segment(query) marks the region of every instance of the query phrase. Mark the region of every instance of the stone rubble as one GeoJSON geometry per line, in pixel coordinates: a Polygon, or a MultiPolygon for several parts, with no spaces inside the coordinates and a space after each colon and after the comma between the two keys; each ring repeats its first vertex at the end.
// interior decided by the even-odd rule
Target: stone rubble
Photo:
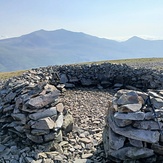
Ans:
{"type": "Polygon", "coordinates": [[[117,162],[126,161],[132,162],[140,160],[140,163],[143,159],[147,162],[154,162],[160,159],[159,155],[162,153],[163,146],[163,137],[162,133],[163,129],[163,106],[162,97],[159,93],[159,91],[154,92],[150,90],[148,90],[151,97],[151,101],[155,108],[156,115],[158,118],[158,124],[157,122],[151,107],[152,106],[144,105],[148,95],[144,92],[135,91],[131,90],[125,90],[121,89],[115,94],[112,102],[110,102],[110,106],[107,113],[106,120],[106,125],[103,134],[103,140],[106,157],[110,160],[117,162]],[[150,114],[153,116],[147,118],[146,114],[150,114]],[[159,130],[161,126],[161,131],[159,130]],[[127,106],[130,105],[130,107],[127,106]],[[135,108],[136,105],[136,110],[135,108]]]}
{"type": "MultiPolygon", "coordinates": [[[[0,162],[5,163],[27,163],[72,162],[83,162],[84,163],[89,162],[104,163],[110,161],[106,150],[109,146],[113,148],[110,152],[114,158],[111,161],[116,160],[116,156],[119,155],[119,150],[123,153],[128,153],[122,155],[122,160],[126,157],[137,159],[137,156],[141,150],[142,157],[146,157],[150,160],[150,156],[154,149],[160,155],[162,147],[161,144],[156,144],[159,134],[157,124],[155,124],[151,112],[137,112],[141,107],[142,103],[146,96],[141,90],[149,88],[154,89],[163,88],[163,75],[162,71],[151,70],[143,68],[137,69],[124,65],[118,65],[107,63],[101,64],[71,65],[42,67],[38,69],[32,69],[18,77],[14,77],[6,81],[0,82],[0,162]],[[120,98],[124,92],[124,90],[117,92],[116,97],[119,97],[118,105],[114,96],[113,105],[119,114],[112,117],[110,123],[113,129],[103,131],[105,124],[104,118],[110,101],[113,97],[114,93],[123,88],[138,90],[136,93],[132,91],[129,98],[124,97],[120,98]],[[103,139],[105,146],[103,146],[102,135],[111,136],[112,140],[111,144],[103,139]],[[144,134],[152,133],[152,135],[147,137],[148,142],[146,141],[141,131],[148,130],[144,134]],[[126,139],[135,147],[126,146],[126,139]],[[145,144],[150,142],[152,144],[150,150],[145,144]],[[120,114],[126,111],[128,115],[124,117],[120,114]],[[129,127],[130,132],[125,131],[125,136],[123,129],[129,127]],[[144,119],[149,120],[147,129],[144,119]],[[138,130],[139,139],[135,139],[138,130]],[[133,127],[132,125],[133,121],[137,121],[133,127]],[[142,147],[140,151],[137,150],[138,147],[142,147]],[[132,129],[137,127],[136,131],[132,129]],[[143,120],[143,124],[139,122],[143,120]]],[[[162,105],[162,100],[163,90],[149,92],[154,97],[152,101],[157,109],[157,113],[161,118],[162,113],[160,109],[162,105]]]]}

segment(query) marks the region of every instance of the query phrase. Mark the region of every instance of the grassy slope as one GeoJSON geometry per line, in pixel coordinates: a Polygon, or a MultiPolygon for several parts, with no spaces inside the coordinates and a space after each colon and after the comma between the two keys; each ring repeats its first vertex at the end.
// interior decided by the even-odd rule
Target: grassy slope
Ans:
{"type": "MultiPolygon", "coordinates": [[[[82,64],[91,64],[89,63],[101,64],[105,62],[105,63],[107,62],[117,64],[121,64],[125,63],[123,64],[127,63],[125,64],[130,63],[148,63],[152,62],[150,63],[155,62],[163,62],[163,58],[142,58],[138,59],[129,59],[115,60],[103,61],[95,62],[81,63],[82,64]]],[[[26,71],[16,71],[12,72],[0,72],[0,80],[5,80],[14,76],[18,76],[25,72],[26,71]]]]}

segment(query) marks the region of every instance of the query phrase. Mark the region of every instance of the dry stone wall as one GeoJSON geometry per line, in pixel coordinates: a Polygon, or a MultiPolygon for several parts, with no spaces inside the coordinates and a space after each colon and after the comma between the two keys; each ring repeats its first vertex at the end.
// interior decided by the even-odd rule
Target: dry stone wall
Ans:
{"type": "MultiPolygon", "coordinates": [[[[82,87],[96,87],[100,89],[111,87],[117,90],[124,88],[136,90],[137,89],[159,89],[163,88],[163,74],[161,71],[149,70],[143,68],[141,69],[137,69],[124,65],[119,65],[107,63],[101,64],[73,65],[57,66],[52,66],[29,70],[29,71],[18,77],[12,78],[5,82],[1,82],[0,87],[0,128],[4,135],[7,133],[19,142],[27,145],[50,143],[49,148],[54,147],[53,143],[61,142],[63,133],[65,135],[73,129],[73,119],[69,111],[65,109],[63,105],[60,101],[62,94],[67,88],[82,87]]],[[[123,120],[123,124],[119,120],[124,119],[124,116],[120,119],[115,120],[114,114],[110,119],[113,124],[113,133],[107,131],[105,132],[112,135],[113,139],[118,139],[113,135],[119,134],[121,139],[120,146],[115,146],[113,150],[121,148],[126,148],[126,136],[132,144],[136,143],[143,144],[142,142],[146,142],[142,137],[138,140],[133,136],[123,135],[121,131],[122,128],[134,121],[140,121],[136,118],[143,116],[144,112],[142,113],[135,113],[135,119],[123,120]],[[117,127],[114,125],[123,125],[117,127]]],[[[159,132],[157,128],[156,131],[148,131],[153,134],[152,139],[149,135],[147,143],[158,143],[159,132]]],[[[135,108],[140,107],[142,103],[133,103],[131,107],[135,108]]],[[[110,150],[106,149],[106,156],[110,156],[110,150]]],[[[0,147],[0,154],[5,147],[2,145],[0,147]]],[[[0,141],[6,144],[6,137],[0,141]]],[[[142,94],[142,98],[146,97],[146,94],[142,94]]],[[[154,149],[148,148],[150,152],[154,149]]],[[[137,124],[138,127],[143,124],[137,124]]],[[[156,105],[160,105],[159,101],[156,105]]],[[[117,114],[117,116],[121,116],[121,114],[117,114]]],[[[122,93],[116,96],[119,97],[122,93]]],[[[107,143],[105,136],[104,139],[107,143]]],[[[116,155],[112,157],[116,157],[116,155]]]]}
{"type": "Polygon", "coordinates": [[[128,90],[119,90],[115,95],[113,100],[108,110],[106,118],[106,126],[103,133],[103,139],[105,151],[107,158],[112,160],[116,162],[125,161],[130,161],[130,162],[138,160],[144,159],[145,162],[154,162],[158,161],[158,155],[162,155],[163,143],[163,90],[157,91],[158,92],[149,91],[149,94],[138,91],[128,90]],[[150,100],[152,101],[145,101],[150,100]]]}

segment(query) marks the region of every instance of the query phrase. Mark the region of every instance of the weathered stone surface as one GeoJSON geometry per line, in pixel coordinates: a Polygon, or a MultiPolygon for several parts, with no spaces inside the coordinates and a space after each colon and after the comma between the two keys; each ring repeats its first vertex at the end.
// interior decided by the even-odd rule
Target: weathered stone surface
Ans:
{"type": "Polygon", "coordinates": [[[26,106],[29,107],[39,109],[46,106],[47,105],[53,103],[51,102],[55,102],[55,101],[60,94],[58,90],[56,91],[54,91],[49,93],[45,95],[40,96],[33,98],[32,98],[28,101],[26,102],[26,106]]]}
{"type": "Polygon", "coordinates": [[[37,122],[33,122],[32,126],[31,124],[31,128],[40,129],[44,129],[42,130],[46,129],[44,130],[49,129],[53,129],[55,126],[55,124],[53,120],[49,117],[45,118],[43,118],[36,121],[37,122]]]}
{"type": "Polygon", "coordinates": [[[31,140],[32,142],[39,143],[43,143],[43,139],[42,136],[35,136],[30,134],[26,134],[27,138],[31,140]]]}
{"type": "Polygon", "coordinates": [[[153,105],[156,109],[161,109],[159,108],[163,107],[163,99],[157,98],[152,98],[151,101],[153,105]]]}
{"type": "Polygon", "coordinates": [[[65,115],[64,118],[62,127],[65,133],[67,133],[71,131],[72,131],[74,122],[72,115],[69,113],[65,115]]]}
{"type": "Polygon", "coordinates": [[[32,135],[39,135],[37,136],[48,134],[50,133],[50,130],[46,129],[46,130],[41,129],[43,130],[39,129],[32,129],[31,132],[32,135]]]}
{"type": "Polygon", "coordinates": [[[63,112],[64,108],[64,107],[62,103],[58,103],[56,106],[56,110],[61,113],[63,112]]]}
{"type": "Polygon", "coordinates": [[[35,113],[29,115],[29,118],[33,120],[37,120],[42,118],[49,117],[56,115],[57,115],[57,112],[56,107],[52,107],[50,108],[45,110],[41,112],[35,113]]]}
{"type": "Polygon", "coordinates": [[[114,116],[116,119],[129,120],[144,120],[145,116],[146,115],[142,112],[127,113],[123,113],[117,112],[114,114],[114,116]]]}
{"type": "Polygon", "coordinates": [[[61,112],[57,119],[55,123],[55,129],[57,130],[61,128],[63,124],[63,114],[61,112]]]}
{"type": "Polygon", "coordinates": [[[127,119],[119,119],[115,118],[114,120],[116,125],[119,127],[125,127],[132,124],[132,120],[127,120],[129,119],[125,120],[127,119]]]}
{"type": "Polygon", "coordinates": [[[137,121],[132,125],[135,127],[140,129],[151,130],[159,130],[161,126],[161,129],[163,127],[163,123],[159,122],[159,125],[157,122],[153,121],[137,121]]]}
{"type": "Polygon", "coordinates": [[[123,147],[124,145],[124,143],[126,139],[125,137],[114,133],[111,129],[110,127],[109,129],[109,147],[112,149],[117,150],[123,147]]]}
{"type": "Polygon", "coordinates": [[[14,109],[14,105],[10,105],[10,106],[4,108],[3,111],[4,113],[10,111],[14,109]]]}
{"type": "Polygon", "coordinates": [[[0,153],[4,151],[6,147],[7,146],[5,146],[2,144],[0,144],[0,153]]]}
{"type": "Polygon", "coordinates": [[[117,100],[117,104],[119,105],[134,104],[138,104],[139,103],[139,99],[137,94],[134,92],[129,92],[125,94],[124,94],[117,100]]]}
{"type": "Polygon", "coordinates": [[[135,147],[131,148],[127,151],[126,156],[132,159],[137,159],[149,157],[153,155],[154,155],[153,150],[152,149],[144,148],[139,149],[141,148],[135,148],[137,147],[133,148],[135,147]]]}
{"type": "Polygon", "coordinates": [[[142,148],[143,146],[143,145],[142,141],[131,139],[129,139],[130,144],[134,146],[135,147],[137,147],[142,148]]]}
{"type": "Polygon", "coordinates": [[[93,163],[93,161],[89,159],[75,159],[74,163],[93,163]]]}
{"type": "Polygon", "coordinates": [[[63,84],[67,83],[68,81],[67,75],[65,74],[61,74],[60,79],[60,83],[63,84]]]}
{"type": "Polygon", "coordinates": [[[131,147],[126,147],[121,149],[120,149],[116,151],[112,151],[110,154],[110,155],[119,159],[122,160],[134,159],[138,159],[152,156],[153,154],[154,156],[153,150],[147,148],[143,148],[139,149],[141,148],[131,147]]]}
{"type": "Polygon", "coordinates": [[[147,142],[151,143],[155,143],[159,141],[159,139],[160,133],[157,131],[151,131],[145,130],[135,129],[129,126],[124,128],[118,128],[115,124],[113,120],[113,117],[110,117],[109,120],[109,124],[112,130],[116,133],[129,138],[133,139],[147,142]]]}
{"type": "Polygon", "coordinates": [[[163,155],[163,146],[162,146],[158,144],[152,144],[151,148],[155,151],[153,152],[156,152],[158,154],[163,155]]]}
{"type": "Polygon", "coordinates": [[[120,107],[118,109],[119,112],[133,112],[140,111],[140,110],[142,106],[142,104],[125,104],[127,105],[123,105],[120,107]]]}
{"type": "Polygon", "coordinates": [[[86,144],[91,143],[91,140],[87,138],[80,138],[80,140],[78,140],[86,144]]]}

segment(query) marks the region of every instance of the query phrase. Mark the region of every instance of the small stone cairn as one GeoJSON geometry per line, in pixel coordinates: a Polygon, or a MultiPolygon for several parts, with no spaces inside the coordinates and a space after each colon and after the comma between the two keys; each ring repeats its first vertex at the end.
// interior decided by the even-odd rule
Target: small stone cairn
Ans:
{"type": "MultiPolygon", "coordinates": [[[[65,87],[59,87],[52,85],[46,81],[39,81],[38,79],[34,82],[29,81],[27,80],[12,78],[1,88],[0,93],[1,97],[0,102],[0,126],[4,133],[10,133],[11,136],[15,135],[19,136],[16,139],[22,143],[27,145],[40,144],[46,143],[52,141],[56,143],[62,141],[62,134],[66,134],[66,133],[71,131],[73,126],[73,119],[70,113],[65,109],[63,105],[60,101],[60,96],[65,87]]],[[[3,139],[2,142],[7,140],[3,139]]]]}
{"type": "Polygon", "coordinates": [[[110,107],[108,110],[106,118],[106,126],[103,133],[103,140],[106,157],[110,160],[117,162],[126,161],[133,162],[137,160],[143,160],[143,159],[147,162],[154,162],[158,159],[157,155],[163,155],[163,136],[162,132],[159,127],[160,126],[163,131],[163,91],[159,91],[155,92],[150,90],[149,93],[151,99],[151,103],[153,104],[158,121],[157,122],[151,107],[144,105],[147,98],[148,94],[143,92],[130,90],[126,90],[122,89],[117,92],[114,97],[112,102],[110,103],[110,107]]]}

